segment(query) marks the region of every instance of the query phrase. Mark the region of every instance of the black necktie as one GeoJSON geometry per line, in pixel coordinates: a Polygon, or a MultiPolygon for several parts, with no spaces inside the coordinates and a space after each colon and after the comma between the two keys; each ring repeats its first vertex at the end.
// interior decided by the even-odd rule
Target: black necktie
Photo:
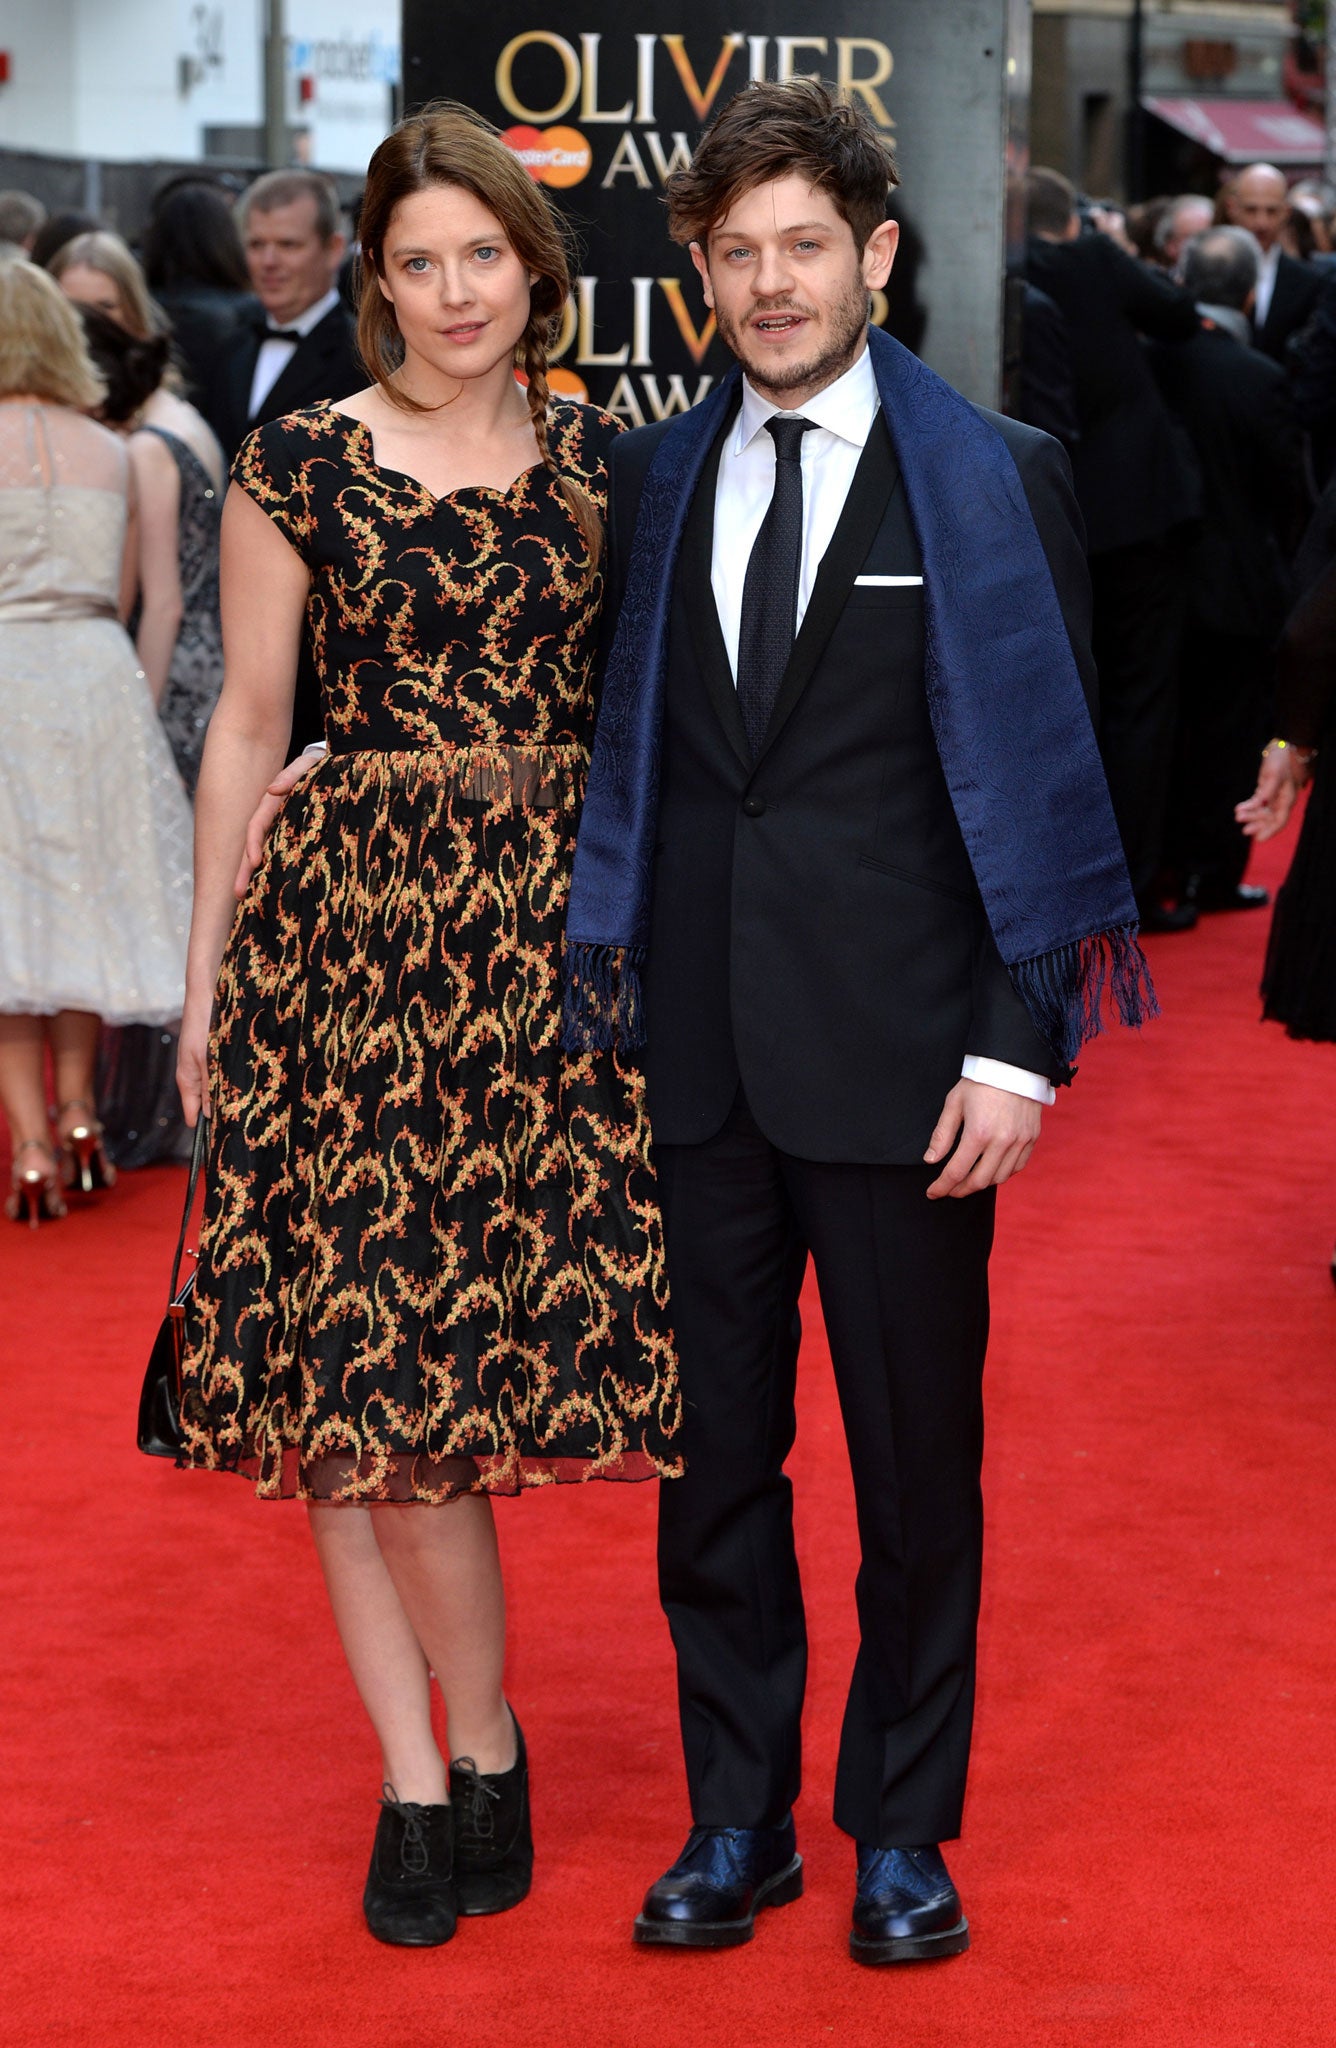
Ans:
{"type": "Polygon", "coordinates": [[[794,643],[803,540],[802,437],[812,422],[780,412],[765,423],[776,445],[774,493],[752,549],[744,581],[737,669],[739,707],[753,760],[759,756],[794,643]]]}
{"type": "Polygon", "coordinates": [[[274,328],[269,325],[264,315],[260,313],[253,317],[253,327],[261,342],[268,340],[277,340],[298,343],[303,339],[301,332],[294,328],[274,328]]]}

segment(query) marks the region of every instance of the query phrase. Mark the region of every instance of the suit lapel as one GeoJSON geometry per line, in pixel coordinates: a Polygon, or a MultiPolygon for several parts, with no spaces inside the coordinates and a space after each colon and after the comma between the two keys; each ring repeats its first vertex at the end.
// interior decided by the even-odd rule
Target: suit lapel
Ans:
{"type": "Polygon", "coordinates": [[[323,380],[320,375],[321,366],[334,351],[338,340],[330,324],[338,319],[340,309],[335,308],[300,342],[261,403],[257,418],[276,418],[298,409],[306,402],[311,391],[318,388],[323,396],[323,380]]]}
{"type": "Polygon", "coordinates": [[[697,485],[684,536],[682,566],[683,588],[694,656],[713,705],[728,738],[743,765],[750,770],[751,760],[712,585],[712,561],[717,475],[724,442],[737,415],[734,408],[723,423],[711,449],[697,485]]]}
{"type": "Polygon", "coordinates": [[[772,747],[807,685],[843,609],[872,540],[880,526],[900,473],[883,411],[874,420],[834,534],[821,563],[811,597],[785,672],[759,759],[772,747]]]}

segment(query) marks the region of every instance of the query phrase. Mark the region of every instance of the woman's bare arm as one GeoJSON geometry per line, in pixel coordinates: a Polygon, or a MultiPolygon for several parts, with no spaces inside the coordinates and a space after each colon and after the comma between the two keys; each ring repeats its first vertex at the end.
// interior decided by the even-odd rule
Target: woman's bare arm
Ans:
{"type": "Polygon", "coordinates": [[[309,578],[305,565],[269,518],[239,485],[228,491],[222,519],[221,590],[225,681],[208,729],[196,799],[195,886],[178,1075],[188,1122],[194,1121],[202,1102],[208,1112],[206,1049],[214,988],[236,905],[232,884],[242,855],[247,824],[263,791],[283,762],[291,724],[295,679],[309,578]]]}
{"type": "Polygon", "coordinates": [[[170,451],[157,433],[139,432],[130,438],[129,453],[138,488],[138,583],[141,603],[136,647],[155,705],[161,705],[183,613],[179,568],[180,474],[170,451]]]}

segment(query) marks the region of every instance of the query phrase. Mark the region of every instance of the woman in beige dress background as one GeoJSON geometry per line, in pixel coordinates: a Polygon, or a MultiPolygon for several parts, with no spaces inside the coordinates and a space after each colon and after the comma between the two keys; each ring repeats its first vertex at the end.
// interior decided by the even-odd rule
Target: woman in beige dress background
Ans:
{"type": "Polygon", "coordinates": [[[13,1145],[13,1185],[6,1213],[32,1224],[64,1213],[63,1187],[77,1179],[86,1191],[107,1179],[92,1092],[99,1022],[170,1022],[180,1014],[191,887],[190,811],[123,620],[133,597],[137,551],[130,466],[123,441],[83,415],[103,398],[74,310],[47,276],[25,260],[0,262],[0,1097],[13,1145]],[[54,1131],[45,1094],[48,1053],[55,1081],[54,1131]]]}

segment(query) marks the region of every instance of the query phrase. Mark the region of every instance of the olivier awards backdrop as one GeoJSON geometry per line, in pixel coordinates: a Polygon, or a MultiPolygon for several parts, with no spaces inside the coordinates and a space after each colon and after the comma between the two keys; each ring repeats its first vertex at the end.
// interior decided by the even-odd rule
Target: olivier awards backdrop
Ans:
{"type": "Polygon", "coordinates": [[[688,157],[711,113],[751,79],[822,76],[861,101],[896,149],[903,185],[895,206],[903,237],[887,300],[879,298],[874,315],[974,401],[997,404],[1001,381],[1006,165],[1020,161],[1028,71],[1028,6],[1017,0],[832,0],[820,13],[821,32],[795,32],[811,8],[753,0],[737,10],[719,0],[693,0],[688,34],[653,0],[404,0],[404,99],[408,110],[438,95],[462,100],[496,122],[535,178],[556,195],[577,230],[581,268],[553,386],[595,399],[634,426],[696,403],[728,364],[687,255],[668,241],[661,195],[665,179],[688,157]]]}

